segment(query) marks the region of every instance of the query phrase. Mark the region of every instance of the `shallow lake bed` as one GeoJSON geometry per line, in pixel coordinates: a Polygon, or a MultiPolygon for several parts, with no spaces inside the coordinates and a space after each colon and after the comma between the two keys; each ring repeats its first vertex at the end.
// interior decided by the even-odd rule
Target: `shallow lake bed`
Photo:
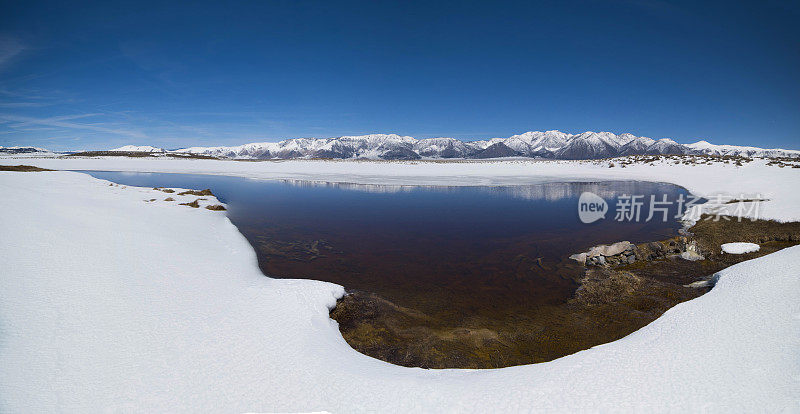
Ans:
{"type": "MultiPolygon", "coordinates": [[[[612,209],[602,221],[586,225],[578,219],[578,197],[585,192],[595,193],[614,206],[621,195],[634,195],[676,198],[689,195],[683,188],[668,184],[632,181],[559,183],[497,187],[441,187],[334,184],[297,181],[264,181],[220,176],[147,173],[88,172],[93,176],[126,185],[154,187],[208,188],[228,206],[228,216],[255,248],[262,271],[270,277],[324,280],[343,285],[349,293],[332,312],[348,342],[361,352],[402,365],[430,367],[496,367],[549,360],[601,343],[619,338],[652,320],[679,301],[691,299],[703,292],[676,285],[668,288],[669,300],[656,299],[618,312],[601,307],[590,308],[576,300],[576,290],[581,288],[586,269],[568,256],[592,246],[624,240],[637,243],[674,237],[680,227],[675,206],[668,211],[668,220],[616,221],[612,209]]],[[[640,289],[642,283],[623,278],[613,281],[615,289],[640,289]]],[[[646,204],[641,213],[643,218],[649,214],[646,204]]]]}

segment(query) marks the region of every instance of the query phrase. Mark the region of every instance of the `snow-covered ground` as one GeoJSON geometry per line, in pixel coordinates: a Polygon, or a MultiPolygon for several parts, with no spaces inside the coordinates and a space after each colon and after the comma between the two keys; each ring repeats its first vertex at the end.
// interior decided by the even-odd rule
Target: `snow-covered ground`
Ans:
{"type": "Polygon", "coordinates": [[[710,200],[705,210],[731,214],[739,212],[744,217],[754,216],[781,221],[800,221],[800,193],[797,189],[800,178],[800,169],[767,166],[765,160],[757,159],[740,167],[733,164],[715,163],[711,165],[676,165],[671,162],[659,161],[655,165],[635,164],[622,168],[618,164],[610,169],[608,161],[540,161],[525,159],[494,161],[448,162],[409,161],[404,162],[356,161],[326,161],[304,160],[249,162],[226,160],[103,157],[95,158],[24,158],[0,157],[0,165],[27,164],[45,168],[67,170],[132,171],[226,175],[260,179],[280,179],[362,184],[411,185],[509,185],[561,181],[641,180],[673,183],[684,187],[693,194],[710,200]],[[768,200],[759,203],[725,204],[733,199],[746,200],[768,200]]]}
{"type": "MultiPolygon", "coordinates": [[[[254,250],[223,213],[160,201],[168,195],[155,190],[111,185],[83,174],[68,172],[17,173],[0,171],[0,230],[0,270],[0,412],[106,412],[379,411],[562,411],[735,412],[800,411],[800,245],[725,269],[711,293],[669,309],[661,318],[626,338],[547,363],[494,370],[427,370],[398,367],[357,353],[346,344],[327,312],[344,290],[338,286],[318,281],[269,279],[258,271],[254,250]]],[[[118,159],[26,159],[24,163],[48,168],[229,174],[256,178],[285,178],[392,184],[519,184],[531,182],[596,179],[642,179],[677,183],[702,196],[720,192],[757,194],[769,199],[768,215],[785,220],[800,218],[796,187],[798,170],[771,168],[758,161],[744,166],[630,166],[624,170],[585,163],[347,163],[303,161],[255,163],[196,160],[132,160],[118,159]]],[[[1,159],[1,164],[20,164],[19,160],[1,159]]]]}

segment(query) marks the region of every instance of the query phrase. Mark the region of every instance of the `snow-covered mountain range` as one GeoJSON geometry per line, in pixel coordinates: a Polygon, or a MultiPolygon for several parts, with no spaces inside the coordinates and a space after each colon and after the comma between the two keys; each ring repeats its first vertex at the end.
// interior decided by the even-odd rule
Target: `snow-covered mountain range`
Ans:
{"type": "Polygon", "coordinates": [[[718,145],[712,144],[706,141],[700,141],[686,146],[696,151],[711,155],[739,155],[743,156],[788,157],[800,157],[800,151],[795,150],[775,149],[766,149],[748,146],[718,145]]]}
{"type": "MultiPolygon", "coordinates": [[[[505,138],[466,142],[451,138],[433,138],[421,139],[393,134],[376,134],[319,139],[309,138],[288,139],[280,142],[254,143],[229,147],[194,147],[176,150],[175,152],[206,155],[225,158],[258,159],[325,158],[347,159],[356,158],[398,160],[409,160],[425,158],[477,158],[532,157],[560,159],[594,159],[628,155],[691,154],[800,157],[800,151],[711,144],[705,141],[684,145],[667,138],[656,140],[627,133],[617,135],[610,132],[586,132],[578,134],[570,134],[555,130],[543,132],[534,131],[505,138]]],[[[131,145],[115,149],[115,151],[127,151],[164,152],[161,148],[131,145]]]]}
{"type": "Polygon", "coordinates": [[[41,148],[26,146],[18,146],[6,147],[0,146],[0,154],[24,154],[44,152],[49,152],[48,150],[41,148]]]}

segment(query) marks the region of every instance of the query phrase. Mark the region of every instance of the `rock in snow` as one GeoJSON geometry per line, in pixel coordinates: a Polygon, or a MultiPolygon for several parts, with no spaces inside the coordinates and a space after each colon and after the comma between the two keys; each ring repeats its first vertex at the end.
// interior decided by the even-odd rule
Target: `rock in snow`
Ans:
{"type": "Polygon", "coordinates": [[[740,242],[735,243],[726,243],[721,245],[721,248],[724,253],[733,254],[743,254],[753,252],[760,250],[760,246],[754,243],[740,242]]]}
{"type": "MultiPolygon", "coordinates": [[[[152,189],[117,186],[74,172],[0,173],[0,210],[2,273],[0,280],[0,404],[3,412],[247,412],[278,411],[384,412],[589,411],[717,412],[794,411],[800,406],[798,345],[800,337],[800,245],[719,271],[715,287],[704,296],[675,306],[651,324],[622,339],[546,363],[492,370],[428,370],[395,366],[357,353],[345,343],[327,311],[344,292],[340,286],[317,281],[269,279],[260,273],[253,249],[222,212],[180,207],[174,203],[142,202],[164,194],[152,189]]],[[[329,175],[333,169],[366,168],[315,163],[308,168],[329,175]]],[[[495,175],[514,174],[518,182],[523,175],[508,166],[489,165],[495,175]]],[[[138,169],[169,165],[156,160],[138,160],[138,169]]],[[[460,175],[462,166],[447,166],[429,171],[460,175]]],[[[661,182],[679,177],[663,170],[661,182]]],[[[756,181],[737,183],[752,192],[756,181]]],[[[221,168],[222,160],[200,166],[221,168]]],[[[570,177],[569,164],[557,170],[570,177]]],[[[434,178],[418,176],[413,180],[433,182],[434,178]]],[[[175,160],[186,165],[198,165],[195,161],[175,160]]],[[[101,169],[105,160],[94,160],[101,169]]]]}

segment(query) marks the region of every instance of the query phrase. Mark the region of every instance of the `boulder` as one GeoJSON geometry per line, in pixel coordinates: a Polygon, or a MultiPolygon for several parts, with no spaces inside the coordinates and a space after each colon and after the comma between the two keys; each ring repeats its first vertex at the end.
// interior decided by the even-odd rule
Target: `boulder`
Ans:
{"type": "Polygon", "coordinates": [[[703,260],[705,258],[698,252],[697,243],[694,241],[686,244],[685,249],[680,255],[680,257],[686,260],[693,261],[699,260],[703,260]]]}
{"type": "Polygon", "coordinates": [[[581,265],[585,265],[587,258],[587,253],[577,253],[579,254],[574,254],[568,257],[571,259],[578,261],[581,265]]]}

